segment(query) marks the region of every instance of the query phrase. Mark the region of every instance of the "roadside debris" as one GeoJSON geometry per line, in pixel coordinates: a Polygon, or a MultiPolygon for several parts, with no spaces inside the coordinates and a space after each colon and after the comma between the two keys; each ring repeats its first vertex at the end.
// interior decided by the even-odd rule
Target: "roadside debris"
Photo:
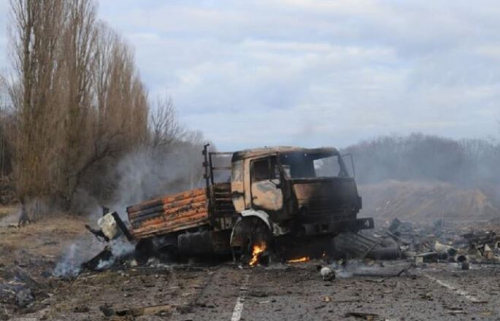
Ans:
{"type": "Polygon", "coordinates": [[[104,262],[109,262],[112,264],[114,261],[113,254],[111,250],[110,246],[106,246],[101,252],[94,257],[88,261],[83,263],[82,265],[82,269],[87,270],[95,271],[96,270],[102,270],[108,267],[109,267],[110,264],[104,264],[104,262]],[[113,262],[110,262],[111,259],[113,262]]]}
{"type": "Polygon", "coordinates": [[[346,318],[351,317],[367,320],[371,321],[374,320],[381,320],[380,316],[377,314],[372,313],[354,312],[347,312],[345,315],[346,318]]]}
{"type": "Polygon", "coordinates": [[[384,235],[383,237],[379,237],[365,233],[360,232],[356,233],[350,232],[340,234],[340,235],[335,238],[335,250],[339,253],[345,254],[349,258],[384,260],[388,260],[401,258],[402,254],[400,247],[398,245],[397,240],[390,234],[384,235]]]}
{"type": "Polygon", "coordinates": [[[34,301],[34,298],[32,294],[31,289],[27,288],[23,288],[18,291],[15,296],[15,302],[18,307],[23,308],[27,307],[28,305],[34,301]]]}
{"type": "Polygon", "coordinates": [[[412,259],[416,266],[431,262],[458,262],[463,270],[470,269],[470,263],[493,264],[500,264],[500,236],[492,231],[465,231],[460,228],[449,227],[445,228],[443,222],[439,219],[434,225],[428,226],[405,222],[395,218],[386,229],[380,228],[374,233],[363,232],[355,233],[345,233],[338,236],[335,240],[335,248],[338,253],[344,253],[347,259],[368,259],[381,260],[412,259]]]}
{"type": "Polygon", "coordinates": [[[46,285],[40,283],[36,281],[25,271],[18,267],[10,269],[0,269],[1,274],[0,275],[0,303],[10,304],[14,305],[19,309],[23,310],[32,308],[36,300],[44,299],[48,297],[46,290],[46,285]]]}
{"type": "Polygon", "coordinates": [[[161,304],[163,305],[146,306],[142,307],[132,308],[114,309],[109,306],[101,306],[100,309],[106,317],[119,316],[117,317],[133,316],[131,317],[145,316],[149,316],[156,315],[163,316],[170,313],[174,310],[175,306],[168,304],[161,304]]]}
{"type": "Polygon", "coordinates": [[[318,265],[317,268],[320,272],[321,278],[322,276],[323,281],[331,281],[335,279],[335,273],[330,267],[318,265]]]}

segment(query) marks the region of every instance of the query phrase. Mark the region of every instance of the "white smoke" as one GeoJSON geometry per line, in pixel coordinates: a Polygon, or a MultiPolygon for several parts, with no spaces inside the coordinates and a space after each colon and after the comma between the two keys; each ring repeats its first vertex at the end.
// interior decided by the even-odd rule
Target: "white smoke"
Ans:
{"type": "Polygon", "coordinates": [[[130,254],[134,251],[135,247],[134,244],[131,243],[122,237],[116,240],[111,242],[111,251],[114,257],[115,257],[119,258],[130,254]]]}
{"type": "MultiPolygon", "coordinates": [[[[127,221],[126,208],[134,204],[153,198],[202,186],[203,161],[201,137],[189,141],[179,142],[167,148],[160,148],[144,147],[130,153],[121,159],[115,169],[110,173],[108,178],[110,182],[117,182],[114,193],[114,200],[108,202],[110,212],[116,211],[123,221],[127,221]]],[[[67,249],[54,270],[54,274],[58,276],[77,276],[81,271],[81,264],[89,260],[102,250],[103,244],[96,241],[89,233],[86,238],[78,240],[67,249]]],[[[134,249],[134,245],[129,243],[123,237],[109,243],[113,254],[110,259],[99,262],[97,269],[104,269],[114,265],[117,259],[130,254],[134,249]]],[[[92,226],[96,227],[97,220],[102,216],[102,210],[95,207],[90,216],[92,226]]]]}
{"type": "Polygon", "coordinates": [[[203,182],[202,177],[203,169],[202,164],[203,160],[201,143],[180,143],[167,149],[145,147],[128,154],[120,161],[111,175],[110,181],[118,181],[115,194],[116,196],[110,207],[110,211],[117,211],[120,215],[122,219],[126,219],[125,214],[126,208],[131,205],[153,198],[202,186],[203,182]]]}
{"type": "MultiPolygon", "coordinates": [[[[103,243],[98,242],[96,239],[88,235],[88,237],[83,238],[70,245],[65,251],[61,259],[57,264],[53,272],[54,275],[58,277],[76,277],[82,272],[82,264],[88,261],[103,250],[103,243]]],[[[95,270],[104,270],[113,266],[118,260],[131,254],[135,248],[134,244],[130,243],[122,237],[109,243],[111,248],[112,256],[107,260],[100,260],[95,270]]]]}
{"type": "Polygon", "coordinates": [[[121,259],[130,255],[135,250],[135,246],[122,238],[116,240],[111,242],[111,250],[112,256],[107,260],[100,260],[95,270],[104,270],[110,268],[117,262],[121,259]]]}
{"type": "Polygon", "coordinates": [[[53,274],[58,277],[76,277],[81,271],[81,264],[83,262],[78,254],[79,247],[76,243],[72,243],[66,251],[66,252],[63,256],[61,261],[57,264],[54,270],[53,274]]]}

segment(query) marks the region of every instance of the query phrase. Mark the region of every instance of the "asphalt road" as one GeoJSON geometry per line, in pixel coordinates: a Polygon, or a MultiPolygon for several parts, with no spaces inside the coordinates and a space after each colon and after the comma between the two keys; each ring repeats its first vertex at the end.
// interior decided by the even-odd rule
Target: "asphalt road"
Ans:
{"type": "Polygon", "coordinates": [[[418,268],[412,268],[398,277],[394,276],[410,264],[404,260],[391,263],[351,264],[332,281],[323,281],[316,267],[319,262],[312,262],[290,265],[274,265],[267,267],[243,268],[227,263],[216,266],[156,266],[148,268],[130,268],[122,270],[83,274],[75,280],[52,280],[46,284],[47,298],[37,303],[41,305],[36,312],[23,311],[12,320],[173,320],[177,321],[198,320],[225,320],[229,321],[252,320],[500,320],[500,266],[487,265],[483,266],[472,265],[471,270],[463,271],[455,264],[437,263],[418,268]]]}
{"type": "Polygon", "coordinates": [[[436,264],[422,268],[411,268],[408,273],[398,277],[392,276],[408,266],[408,262],[387,263],[382,267],[378,265],[353,267],[342,273],[332,282],[324,282],[314,266],[318,263],[309,263],[291,266],[276,266],[268,268],[241,269],[225,267],[216,270],[200,293],[192,310],[188,313],[174,313],[172,320],[342,320],[495,320],[500,319],[500,279],[498,275],[500,269],[490,266],[474,266],[468,271],[462,271],[454,264],[436,264]]]}

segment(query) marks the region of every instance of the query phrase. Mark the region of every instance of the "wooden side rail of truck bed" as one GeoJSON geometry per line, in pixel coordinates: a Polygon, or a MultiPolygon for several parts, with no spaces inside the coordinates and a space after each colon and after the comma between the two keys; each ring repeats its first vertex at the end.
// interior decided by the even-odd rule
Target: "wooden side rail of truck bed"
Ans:
{"type": "Polygon", "coordinates": [[[147,201],[128,207],[127,212],[130,225],[130,232],[135,239],[141,239],[200,227],[211,224],[210,217],[216,218],[228,214],[234,213],[234,208],[230,199],[230,184],[226,183],[219,183],[212,186],[207,194],[207,188],[199,188],[147,201]]]}

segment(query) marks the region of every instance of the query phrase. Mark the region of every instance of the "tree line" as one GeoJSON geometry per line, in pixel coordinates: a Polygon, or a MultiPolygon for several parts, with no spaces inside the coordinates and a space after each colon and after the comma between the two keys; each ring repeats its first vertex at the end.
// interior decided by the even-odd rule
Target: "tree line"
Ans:
{"type": "Polygon", "coordinates": [[[359,183],[375,183],[390,179],[401,180],[437,180],[469,186],[484,183],[496,184],[500,183],[500,173],[497,168],[500,161],[500,146],[498,142],[492,139],[465,139],[457,140],[417,133],[406,136],[383,136],[362,142],[345,148],[342,152],[354,155],[356,168],[356,178],[359,183]]]}
{"type": "Polygon", "coordinates": [[[176,146],[196,146],[200,144],[200,137],[188,133],[178,121],[172,102],[167,98],[156,100],[150,98],[135,64],[133,50],[120,35],[98,18],[96,2],[89,0],[10,0],[9,43],[8,47],[13,73],[2,78],[2,101],[0,113],[0,176],[10,178],[18,200],[25,204],[33,199],[41,199],[53,206],[66,210],[71,209],[82,193],[103,200],[112,198],[119,179],[110,174],[123,156],[138,149],[153,153],[169,153],[176,146]]]}

